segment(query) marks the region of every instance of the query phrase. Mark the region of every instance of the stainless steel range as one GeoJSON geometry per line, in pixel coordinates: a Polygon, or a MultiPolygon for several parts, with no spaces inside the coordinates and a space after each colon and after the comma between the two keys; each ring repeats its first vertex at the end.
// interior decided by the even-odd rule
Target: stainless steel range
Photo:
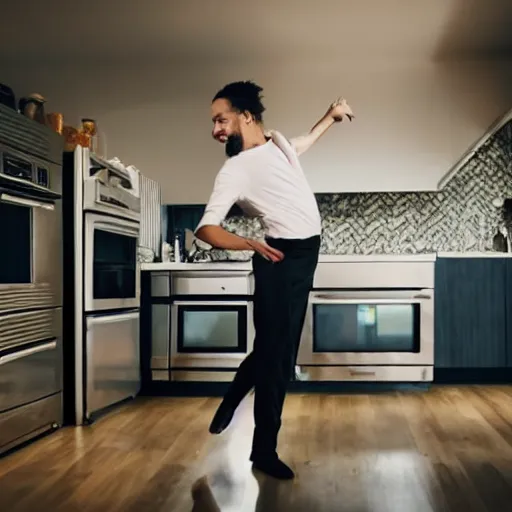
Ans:
{"type": "Polygon", "coordinates": [[[324,258],[320,260],[314,281],[314,288],[310,296],[297,362],[300,367],[299,375],[304,379],[330,381],[351,380],[413,382],[433,380],[434,348],[434,278],[435,256],[429,255],[412,256],[391,256],[324,258]]]}
{"type": "Polygon", "coordinates": [[[12,132],[0,130],[0,140],[8,140],[0,145],[0,405],[0,453],[62,424],[62,214],[61,210],[62,138],[42,127],[33,128],[33,123],[14,113],[10,116],[1,110],[0,118],[4,115],[12,121],[12,132]],[[31,146],[31,152],[24,146],[31,146]]]}

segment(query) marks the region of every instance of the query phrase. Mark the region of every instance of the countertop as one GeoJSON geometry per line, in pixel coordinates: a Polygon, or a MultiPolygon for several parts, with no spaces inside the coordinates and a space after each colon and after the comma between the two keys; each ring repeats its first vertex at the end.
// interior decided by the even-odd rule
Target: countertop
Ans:
{"type": "Polygon", "coordinates": [[[468,252],[441,252],[437,253],[437,258],[512,258],[512,253],[494,252],[489,251],[489,252],[470,251],[468,252]]]}
{"type": "MultiPolygon", "coordinates": [[[[438,258],[512,258],[512,253],[488,252],[475,252],[447,252],[416,254],[389,254],[361,255],[357,254],[349,255],[334,255],[322,254],[318,257],[320,263],[366,262],[421,261],[434,261],[438,258]]],[[[223,262],[183,263],[168,262],[168,263],[157,262],[141,264],[141,271],[179,271],[202,270],[229,271],[243,271],[252,270],[252,262],[225,261],[223,262]]]]}
{"type": "Polygon", "coordinates": [[[252,261],[245,262],[227,261],[225,262],[214,262],[192,263],[161,262],[145,263],[141,263],[141,271],[192,271],[204,270],[227,271],[243,271],[252,270],[252,261]]]}

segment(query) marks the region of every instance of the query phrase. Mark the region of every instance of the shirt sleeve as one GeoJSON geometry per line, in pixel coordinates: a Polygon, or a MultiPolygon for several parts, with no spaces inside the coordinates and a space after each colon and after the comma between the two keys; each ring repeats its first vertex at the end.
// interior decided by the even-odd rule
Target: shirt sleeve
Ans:
{"type": "Polygon", "coordinates": [[[220,225],[233,205],[243,197],[242,177],[240,171],[226,164],[218,174],[214,183],[214,187],[202,218],[195,230],[195,234],[201,228],[208,225],[220,225]]]}

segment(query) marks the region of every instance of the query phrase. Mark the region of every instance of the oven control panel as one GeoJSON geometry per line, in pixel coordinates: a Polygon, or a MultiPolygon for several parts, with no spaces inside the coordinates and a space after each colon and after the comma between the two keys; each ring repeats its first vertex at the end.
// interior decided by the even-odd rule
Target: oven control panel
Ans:
{"type": "Polygon", "coordinates": [[[6,152],[1,154],[0,163],[0,173],[10,177],[31,182],[45,188],[50,188],[50,182],[49,169],[40,164],[37,164],[27,159],[6,152]]]}

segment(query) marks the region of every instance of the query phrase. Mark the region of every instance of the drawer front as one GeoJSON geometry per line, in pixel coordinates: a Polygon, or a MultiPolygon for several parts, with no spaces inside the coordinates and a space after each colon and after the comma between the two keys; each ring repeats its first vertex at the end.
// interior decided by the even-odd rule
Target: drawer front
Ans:
{"type": "Polygon", "coordinates": [[[16,408],[0,414],[0,455],[4,452],[15,447],[25,441],[44,431],[57,426],[62,425],[63,420],[62,403],[62,394],[58,393],[51,396],[18,408],[16,408]]]}
{"type": "Polygon", "coordinates": [[[251,294],[250,280],[248,276],[231,276],[227,275],[222,277],[194,277],[176,276],[173,280],[173,295],[247,295],[251,294]]]}
{"type": "Polygon", "coordinates": [[[346,366],[311,366],[306,365],[300,366],[299,375],[299,380],[320,381],[334,382],[339,381],[386,382],[431,382],[433,379],[433,366],[356,366],[352,367],[346,366]]]}
{"type": "Polygon", "coordinates": [[[435,262],[367,262],[363,263],[355,262],[346,263],[319,263],[314,278],[314,288],[358,288],[363,289],[368,288],[372,289],[381,288],[434,288],[435,262]]]}
{"type": "Polygon", "coordinates": [[[151,272],[151,297],[166,297],[170,296],[170,272],[151,272]]]}
{"type": "Polygon", "coordinates": [[[62,390],[61,382],[62,378],[61,338],[58,338],[26,349],[21,349],[0,357],[0,412],[34,401],[62,390]]]}

